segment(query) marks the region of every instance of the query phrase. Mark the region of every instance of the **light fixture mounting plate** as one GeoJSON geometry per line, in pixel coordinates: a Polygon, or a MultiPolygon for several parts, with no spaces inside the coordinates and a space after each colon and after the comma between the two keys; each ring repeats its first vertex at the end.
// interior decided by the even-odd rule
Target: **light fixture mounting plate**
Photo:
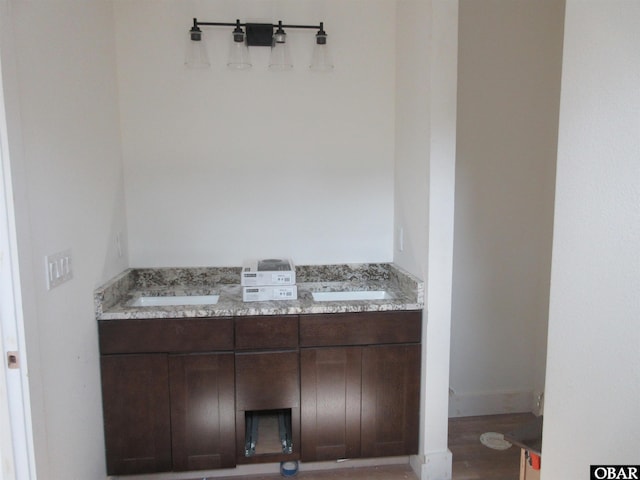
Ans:
{"type": "Polygon", "coordinates": [[[265,23],[247,23],[245,26],[246,30],[247,46],[272,46],[273,30],[274,25],[265,23]]]}

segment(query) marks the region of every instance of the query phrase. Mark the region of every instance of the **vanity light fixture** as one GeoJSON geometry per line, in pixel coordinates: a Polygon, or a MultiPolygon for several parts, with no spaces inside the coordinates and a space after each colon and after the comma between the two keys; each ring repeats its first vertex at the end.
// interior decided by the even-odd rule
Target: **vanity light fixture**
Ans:
{"type": "Polygon", "coordinates": [[[252,66],[250,61],[249,52],[246,41],[246,36],[241,27],[239,20],[237,20],[235,28],[232,33],[232,40],[230,43],[228,59],[227,65],[231,68],[240,69],[246,69],[252,66]]]}
{"type": "Polygon", "coordinates": [[[246,69],[252,67],[248,46],[267,46],[272,48],[269,63],[269,69],[278,71],[289,70],[293,69],[285,28],[318,30],[310,67],[314,71],[331,71],[333,66],[327,45],[327,36],[322,22],[318,25],[286,25],[279,21],[276,25],[268,23],[242,23],[237,19],[235,23],[198,21],[195,17],[190,31],[185,65],[190,68],[206,68],[210,65],[203,37],[201,26],[219,26],[234,27],[230,44],[227,64],[229,68],[238,69],[246,69]]]}
{"type": "Polygon", "coordinates": [[[186,52],[185,65],[191,68],[206,68],[210,66],[205,44],[202,40],[202,32],[195,19],[193,25],[189,32],[189,39],[187,43],[187,48],[186,52]]]}
{"type": "Polygon", "coordinates": [[[313,50],[312,61],[310,66],[311,70],[326,72],[332,71],[334,67],[327,44],[327,35],[323,28],[323,24],[321,21],[319,30],[316,36],[316,43],[313,50]]]}
{"type": "Polygon", "coordinates": [[[273,36],[273,45],[272,45],[269,63],[269,69],[273,71],[283,71],[290,70],[294,67],[290,57],[289,46],[286,42],[286,33],[283,29],[282,22],[279,21],[277,29],[273,36]]]}

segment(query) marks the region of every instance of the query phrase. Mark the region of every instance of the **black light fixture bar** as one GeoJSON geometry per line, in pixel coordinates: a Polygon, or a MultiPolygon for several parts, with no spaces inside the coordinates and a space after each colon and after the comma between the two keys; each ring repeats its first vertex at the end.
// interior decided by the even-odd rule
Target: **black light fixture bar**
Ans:
{"type": "MultiPolygon", "coordinates": [[[[240,27],[245,27],[253,25],[262,25],[274,27],[275,26],[279,26],[283,28],[308,29],[323,30],[323,21],[318,25],[297,25],[283,24],[259,23],[239,23],[240,27]]],[[[198,21],[195,17],[193,23],[194,27],[205,26],[227,26],[234,27],[238,25],[237,22],[228,23],[230,22],[210,22],[198,21]]]]}
{"type": "Polygon", "coordinates": [[[324,33],[323,28],[323,21],[318,25],[303,25],[283,24],[280,20],[277,24],[267,23],[249,23],[251,22],[242,23],[238,20],[235,22],[216,22],[198,21],[196,17],[193,20],[193,26],[191,30],[191,40],[201,40],[201,33],[200,26],[213,26],[234,27],[238,28],[242,27],[246,28],[247,34],[247,46],[272,46],[274,28],[277,27],[279,32],[283,33],[281,29],[285,28],[318,30],[318,32],[324,33]]]}

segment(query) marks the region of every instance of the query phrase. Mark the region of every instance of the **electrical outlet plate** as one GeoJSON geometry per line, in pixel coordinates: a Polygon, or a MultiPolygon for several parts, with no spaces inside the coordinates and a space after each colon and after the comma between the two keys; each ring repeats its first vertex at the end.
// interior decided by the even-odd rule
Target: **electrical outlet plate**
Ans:
{"type": "Polygon", "coordinates": [[[49,290],[73,278],[71,249],[70,249],[51,255],[45,257],[45,261],[47,280],[47,287],[49,290]]]}

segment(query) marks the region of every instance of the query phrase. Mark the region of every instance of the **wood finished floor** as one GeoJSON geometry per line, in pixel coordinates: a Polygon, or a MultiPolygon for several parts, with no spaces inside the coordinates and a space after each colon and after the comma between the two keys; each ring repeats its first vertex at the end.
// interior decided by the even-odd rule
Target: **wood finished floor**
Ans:
{"type": "MultiPolygon", "coordinates": [[[[449,448],[452,452],[453,458],[452,480],[518,480],[520,449],[515,446],[503,451],[491,449],[481,444],[479,438],[482,433],[489,432],[507,433],[532,421],[535,417],[530,413],[453,418],[449,420],[449,448]]],[[[300,472],[293,478],[308,480],[419,480],[408,465],[387,466],[360,468],[348,468],[332,470],[307,472],[300,472]]],[[[285,478],[278,474],[254,475],[243,477],[249,480],[273,480],[285,478]]],[[[216,480],[238,480],[238,476],[221,478],[216,480]]]]}
{"type": "Polygon", "coordinates": [[[226,477],[212,480],[237,480],[244,477],[248,480],[274,480],[288,478],[310,480],[417,480],[417,478],[409,465],[391,465],[389,466],[359,468],[345,468],[329,470],[300,472],[293,477],[284,477],[280,474],[258,475],[254,475],[242,477],[226,477]]]}
{"type": "Polygon", "coordinates": [[[519,480],[520,448],[513,446],[506,450],[493,450],[480,443],[479,438],[482,433],[489,432],[507,433],[531,422],[535,419],[535,415],[528,413],[454,418],[449,420],[449,447],[453,456],[452,480],[519,480]]]}

